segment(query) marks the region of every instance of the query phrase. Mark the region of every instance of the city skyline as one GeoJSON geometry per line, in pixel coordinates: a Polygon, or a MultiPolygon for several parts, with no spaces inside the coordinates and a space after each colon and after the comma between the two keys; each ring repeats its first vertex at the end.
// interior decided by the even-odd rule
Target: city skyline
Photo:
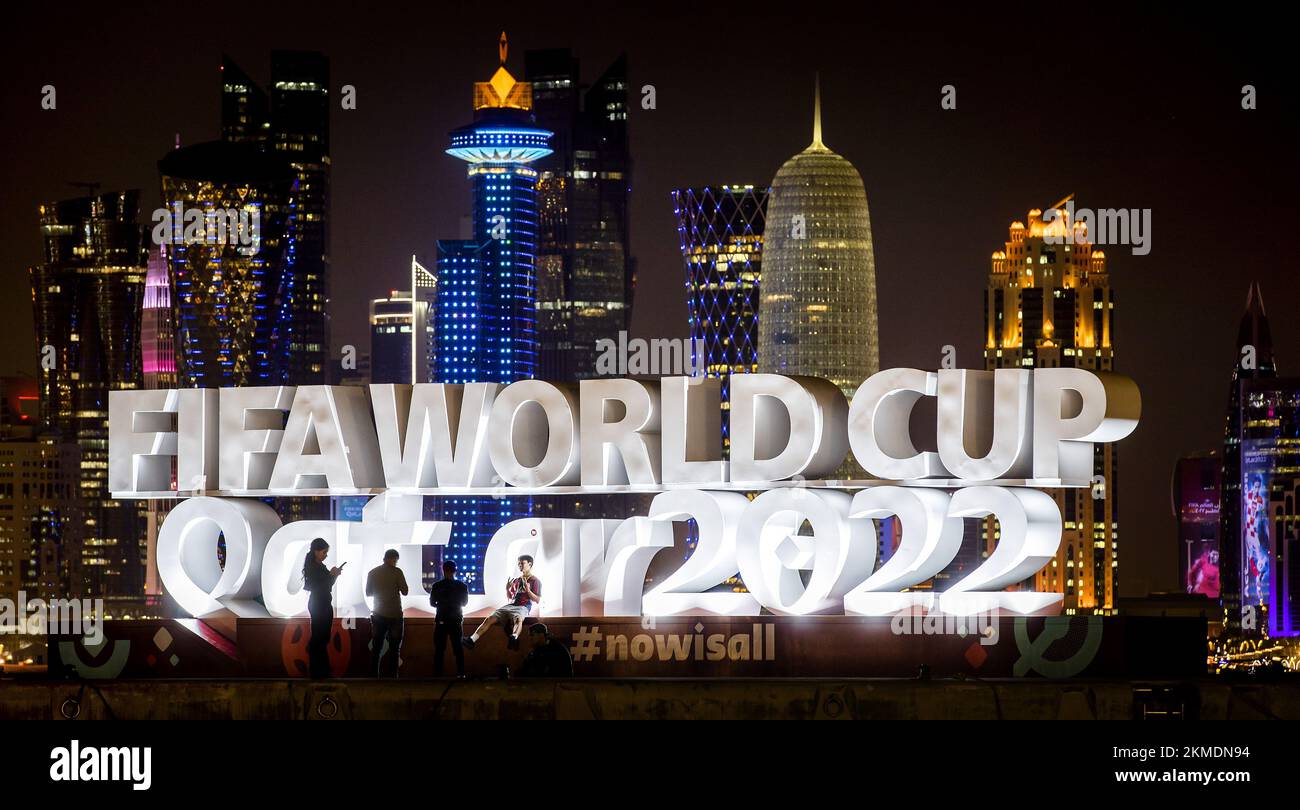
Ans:
{"type": "MultiPolygon", "coordinates": [[[[1084,87],[1116,89],[1126,92],[1079,94],[1108,109],[1145,111],[1152,120],[1134,148],[1140,158],[1122,154],[1105,132],[1118,127],[1119,113],[1107,127],[1083,120],[1071,157],[1027,151],[1040,140],[1034,133],[1015,140],[1004,132],[996,148],[970,130],[997,109],[1024,105],[999,98],[998,71],[988,66],[963,74],[955,61],[946,63],[958,92],[958,110],[945,112],[938,107],[944,69],[925,70],[912,87],[887,80],[880,68],[850,67],[842,55],[810,57],[762,74],[773,81],[751,114],[770,114],[779,123],[762,127],[774,131],[770,139],[757,138],[739,118],[720,116],[707,126],[682,124],[688,106],[692,123],[702,107],[684,100],[698,97],[682,72],[666,69],[664,59],[629,46],[634,70],[631,111],[640,169],[633,172],[634,252],[641,264],[641,286],[633,334],[652,336],[685,335],[686,321],[678,247],[660,189],[720,180],[770,177],[806,126],[807,82],[820,65],[832,144],[864,173],[872,200],[881,306],[881,365],[937,368],[943,344],[956,347],[958,367],[978,367],[981,329],[969,303],[982,287],[988,243],[1010,223],[1006,213],[1047,204],[1073,189],[1088,204],[1153,208],[1155,254],[1143,258],[1108,249],[1126,315],[1117,326],[1125,353],[1121,369],[1142,385],[1148,418],[1125,446],[1125,457],[1153,459],[1139,468],[1128,464],[1122,488],[1134,522],[1124,527],[1129,545],[1122,585],[1130,592],[1176,587],[1170,539],[1176,530],[1165,505],[1174,462],[1182,455],[1218,446],[1221,440],[1222,386],[1235,315],[1202,317],[1199,330],[1188,330],[1180,310],[1201,308],[1212,313],[1220,300],[1238,301],[1247,282],[1258,275],[1274,307],[1289,308],[1297,295],[1270,254],[1283,255],[1280,241],[1266,233],[1242,246],[1230,239],[1263,210],[1286,216],[1296,205],[1261,180],[1276,173],[1276,150],[1231,151],[1231,164],[1213,184],[1196,185],[1205,170],[1187,170],[1172,177],[1160,168],[1164,160],[1182,164],[1187,153],[1224,139],[1231,143],[1250,142],[1250,132],[1232,132],[1219,125],[1197,136],[1168,115],[1217,117],[1229,109],[1261,120],[1241,125],[1259,134],[1276,121],[1282,97],[1262,92],[1261,110],[1241,112],[1237,88],[1219,82],[1198,93],[1179,87],[1145,95],[1114,80],[1124,74],[1120,65],[1084,78],[1084,87]],[[1207,200],[1227,201],[1250,199],[1213,211],[1220,239],[1200,237],[1193,223],[1207,200]],[[644,83],[656,84],[657,110],[642,109],[637,91],[644,83]],[[912,123],[898,126],[895,133],[877,125],[899,111],[909,111],[912,123]],[[661,155],[670,144],[689,144],[691,154],[674,154],[670,173],[661,155]],[[967,141],[952,160],[939,155],[954,138],[967,141]],[[848,100],[858,82],[871,82],[849,111],[848,100]],[[1013,183],[1007,165],[1028,161],[1013,183]],[[935,228],[947,230],[940,245],[931,240],[935,228]],[[722,148],[718,140],[741,141],[740,148],[722,148]],[[923,295],[939,285],[949,296],[923,295]],[[1158,154],[1157,145],[1168,146],[1177,156],[1158,154]],[[978,165],[981,153],[990,158],[987,166],[978,165]],[[905,174],[912,188],[898,181],[905,174]]],[[[463,106],[464,83],[482,72],[484,44],[496,36],[495,25],[483,25],[481,32],[465,36],[464,60],[455,44],[447,44],[446,61],[434,67],[412,62],[436,89],[453,84],[452,100],[463,99],[436,115],[436,123],[413,127],[423,144],[420,149],[394,148],[396,158],[411,166],[441,166],[431,174],[418,170],[448,190],[427,195],[420,217],[433,213],[440,224],[409,227],[410,211],[384,222],[385,214],[362,213],[355,202],[393,182],[393,196],[408,199],[400,172],[382,169],[390,159],[370,157],[360,163],[371,177],[358,184],[359,174],[337,178],[333,217],[349,221],[342,235],[334,234],[335,277],[345,289],[334,298],[334,328],[344,331],[331,353],[336,359],[341,341],[365,347],[365,304],[388,289],[401,289],[401,260],[386,262],[384,249],[404,258],[413,250],[428,252],[424,235],[452,232],[464,186],[447,162],[431,151],[429,134],[445,132],[463,106]],[[359,233],[369,252],[348,246],[338,257],[359,233]],[[370,279],[368,289],[357,289],[357,279],[370,279]],[[375,279],[392,266],[393,278],[375,279]],[[393,247],[374,250],[379,241],[391,242],[393,247]]],[[[17,206],[15,238],[6,240],[5,281],[32,262],[32,200],[15,201],[28,185],[14,182],[4,204],[17,206]]],[[[87,178],[76,157],[64,152],[59,163],[28,161],[43,187],[38,201],[68,197],[65,180],[87,178]]],[[[567,45],[587,54],[588,42],[599,44],[609,38],[579,31],[558,35],[530,22],[516,41],[520,50],[567,45]]],[[[334,106],[336,175],[346,163],[344,145],[362,125],[334,106]]],[[[359,67],[325,42],[310,42],[336,61],[331,99],[337,103],[338,85],[351,82],[359,67]]],[[[394,114],[380,85],[358,78],[358,118],[366,118],[369,103],[394,114]]],[[[147,162],[131,182],[119,183],[101,173],[104,189],[144,187],[146,200],[153,198],[147,162]]],[[[23,335],[18,334],[4,373],[35,370],[34,344],[29,343],[31,362],[21,366],[23,335]]],[[[55,79],[60,91],[60,115],[76,109],[76,79],[55,79]]],[[[176,67],[182,82],[202,88],[212,75],[176,67]]],[[[162,143],[148,150],[153,161],[168,147],[174,122],[159,127],[162,143]]],[[[182,129],[184,144],[216,136],[188,123],[182,129]]],[[[119,152],[95,165],[117,167],[134,148],[118,142],[119,152]]],[[[243,64],[261,64],[266,58],[250,45],[235,57],[243,64]]],[[[1295,326],[1278,324],[1278,345],[1295,344],[1295,326]]],[[[694,64],[690,73],[705,82],[715,69],[694,64]]],[[[212,119],[211,109],[191,118],[178,107],[177,121],[212,119]]],[[[1036,118],[1019,109],[1004,110],[1012,122],[1036,118]]],[[[36,83],[30,93],[31,116],[38,115],[36,83]]],[[[91,144],[90,154],[115,145],[110,137],[103,148],[91,144]]],[[[439,110],[436,99],[421,110],[439,110]]],[[[1266,88],[1263,70],[1255,82],[1266,88]]],[[[18,310],[11,323],[26,320],[18,310]]],[[[725,59],[716,74],[726,76],[725,59]]],[[[1032,90],[1014,96],[1034,98],[1032,90]]],[[[603,62],[598,51],[590,61],[603,62]]],[[[1038,79],[1023,77],[1030,87],[1038,79]]]]}

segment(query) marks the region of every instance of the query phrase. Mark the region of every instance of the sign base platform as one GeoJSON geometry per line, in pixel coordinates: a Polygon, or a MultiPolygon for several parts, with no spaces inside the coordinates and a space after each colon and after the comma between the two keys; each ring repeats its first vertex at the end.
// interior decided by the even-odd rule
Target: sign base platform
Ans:
{"type": "MultiPolygon", "coordinates": [[[[569,648],[577,677],[764,678],[1190,678],[1206,674],[1206,621],[1201,618],[1116,616],[1001,617],[969,622],[951,616],[878,618],[843,616],[678,616],[656,619],[632,617],[546,618],[552,636],[569,648]]],[[[124,678],[278,678],[307,676],[308,619],[246,618],[224,623],[195,620],[108,621],[101,644],[91,646],[81,637],[50,636],[49,675],[101,679],[124,678]]],[[[328,650],[334,678],[371,676],[371,629],[369,619],[335,620],[328,650]]],[[[526,625],[518,650],[508,649],[504,630],[494,626],[464,658],[469,677],[491,677],[518,670],[530,644],[526,625]]],[[[406,618],[400,672],[403,677],[434,677],[434,619],[422,616],[406,618]]],[[[455,674],[455,660],[448,644],[444,674],[455,674]]],[[[472,633],[480,620],[466,619],[463,632],[472,633]]],[[[390,673],[392,655],[382,662],[390,673]]]]}

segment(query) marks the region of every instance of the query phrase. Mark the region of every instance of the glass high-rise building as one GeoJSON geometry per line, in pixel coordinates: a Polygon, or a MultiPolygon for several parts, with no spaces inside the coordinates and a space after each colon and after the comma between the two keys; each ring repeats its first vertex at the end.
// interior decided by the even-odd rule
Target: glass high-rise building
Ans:
{"type": "Polygon", "coordinates": [[[330,348],[326,310],[329,292],[329,200],[330,176],[329,101],[329,61],[319,51],[272,51],[270,95],[230,58],[222,56],[222,141],[255,144],[284,161],[292,173],[292,206],[286,210],[286,228],[294,237],[286,246],[286,274],[277,293],[278,341],[283,347],[283,361],[290,385],[327,383],[327,367],[330,348]]]}
{"type": "MultiPolygon", "coordinates": [[[[30,269],[38,350],[41,426],[48,441],[75,442],[81,455],[76,483],[83,522],[79,561],[71,567],[81,573],[69,596],[105,597],[114,616],[133,612],[129,603],[139,603],[143,596],[146,558],[144,506],[138,502],[113,500],[108,490],[108,391],[142,387],[141,318],[146,276],[146,232],[139,222],[139,192],[132,190],[70,199],[39,207],[45,254],[42,263],[30,269]]],[[[39,557],[43,537],[33,536],[39,557]]]]}
{"type": "Polygon", "coordinates": [[[729,423],[729,375],[754,372],[758,370],[759,307],[765,215],[769,190],[748,185],[724,185],[674,190],[673,201],[684,265],[692,352],[703,352],[703,357],[693,357],[693,368],[709,377],[720,378],[722,388],[722,423],[725,453],[729,423]]]}
{"type": "Polygon", "coordinates": [[[189,241],[177,233],[166,247],[172,281],[177,377],[180,387],[225,387],[311,383],[312,379],[292,376],[304,361],[294,356],[302,347],[294,342],[292,297],[296,276],[294,170],[286,161],[253,142],[214,141],[176,149],[159,161],[164,206],[174,212],[200,211],[214,218],[225,212],[238,212],[258,221],[258,240],[247,245],[203,236],[189,241]]]}
{"type": "Polygon", "coordinates": [[[370,308],[371,382],[375,384],[412,383],[413,302],[409,292],[393,291],[387,298],[371,299],[370,308]]]}
{"type": "MultiPolygon", "coordinates": [[[[1244,570],[1249,563],[1242,555],[1243,498],[1242,487],[1243,383],[1272,380],[1278,376],[1268,319],[1259,285],[1252,283],[1249,288],[1236,343],[1235,363],[1231,379],[1225,422],[1221,508],[1221,573],[1225,628],[1234,633],[1242,631],[1243,587],[1244,570]]],[[[1246,622],[1247,630],[1258,630],[1261,624],[1255,616],[1246,622]]]]}
{"type": "Polygon", "coordinates": [[[264,90],[229,57],[223,54],[221,67],[222,99],[221,122],[222,126],[221,139],[227,141],[248,141],[263,142],[267,139],[269,130],[269,100],[264,90]]]}
{"type": "MultiPolygon", "coordinates": [[[[1071,367],[1100,371],[1113,371],[1114,297],[1104,251],[1093,249],[1083,222],[1072,222],[1066,199],[1049,209],[1050,215],[1037,208],[1028,211],[1028,223],[1012,222],[1004,248],[993,252],[984,298],[985,324],[984,360],[986,370],[1005,368],[1071,367]]],[[[1055,559],[1035,575],[1034,590],[1063,594],[1065,612],[1108,613],[1114,609],[1118,593],[1118,463],[1114,444],[1097,444],[1094,453],[1094,487],[1047,490],[1057,501],[1063,520],[1063,537],[1055,559]]],[[[982,553],[988,554],[997,538],[994,520],[985,523],[982,553]]],[[[963,556],[976,546],[964,544],[963,556]]]]}
{"type": "Polygon", "coordinates": [[[149,251],[142,309],[142,357],[143,387],[147,389],[166,389],[176,387],[175,332],[172,317],[171,288],[166,256],[162,247],[157,246],[149,251]]]}
{"type": "Polygon", "coordinates": [[[537,125],[552,132],[551,153],[530,164],[538,173],[538,230],[536,268],[539,378],[561,382],[594,377],[597,340],[614,339],[629,326],[635,276],[629,243],[630,158],[627,125],[627,57],[620,55],[589,88],[581,82],[579,60],[567,49],[528,51],[525,56],[525,78],[532,88],[532,109],[537,125]]]}
{"type": "Polygon", "coordinates": [[[861,178],[854,165],[825,146],[822,140],[820,90],[816,91],[812,144],[784,163],[772,181],[767,209],[763,251],[763,273],[759,323],[758,366],[760,372],[817,376],[835,383],[849,398],[862,382],[880,369],[874,251],[867,199],[861,178]]]}
{"type": "MultiPolygon", "coordinates": [[[[1234,533],[1224,536],[1224,548],[1232,546],[1233,570],[1224,572],[1233,579],[1230,587],[1239,595],[1241,610],[1255,610],[1254,632],[1272,639],[1300,637],[1300,525],[1300,378],[1274,378],[1243,379],[1240,383],[1240,478],[1237,490],[1239,519],[1234,533]]],[[[1241,630],[1251,630],[1249,622],[1239,621],[1241,630]]]]}
{"type": "MultiPolygon", "coordinates": [[[[142,314],[142,338],[143,388],[148,389],[170,389],[177,387],[177,374],[175,354],[175,335],[167,259],[164,247],[156,246],[149,251],[142,314]]],[[[147,502],[145,595],[147,599],[161,599],[163,591],[157,567],[156,551],[158,534],[172,504],[163,500],[151,500],[147,502]]]]}
{"type": "MultiPolygon", "coordinates": [[[[615,340],[630,326],[636,267],[630,253],[629,230],[630,158],[627,108],[628,88],[626,55],[619,55],[590,86],[582,81],[579,59],[568,49],[528,50],[525,55],[525,80],[532,86],[532,109],[537,125],[552,132],[549,145],[553,151],[531,165],[538,171],[538,224],[536,284],[539,379],[568,383],[596,376],[597,340],[615,340]]],[[[626,495],[594,497],[548,495],[533,499],[533,515],[572,518],[616,518],[633,515],[643,506],[641,496],[626,495]]]]}
{"type": "MultiPolygon", "coordinates": [[[[548,143],[552,133],[533,122],[531,84],[515,80],[506,68],[506,37],[500,39],[500,65],[490,81],[474,84],[474,122],[453,131],[448,154],[466,162],[473,191],[473,236],[466,240],[438,240],[438,291],[435,322],[437,382],[445,383],[494,382],[506,384],[538,375],[538,342],[534,275],[538,239],[537,170],[530,165],[552,153],[548,143]]],[[[441,499],[437,505],[438,518],[454,523],[446,554],[457,561],[471,589],[483,588],[471,575],[480,570],[487,542],[502,524],[531,513],[528,498],[441,499]]]]}
{"type": "Polygon", "coordinates": [[[282,291],[281,310],[288,316],[283,326],[288,347],[288,381],[295,385],[325,383],[330,346],[326,308],[329,294],[330,139],[329,134],[329,60],[320,52],[276,50],[271,54],[270,145],[276,154],[288,161],[295,175],[294,205],[290,213],[294,239],[288,247],[292,257],[287,288],[282,291]]]}
{"type": "MultiPolygon", "coordinates": [[[[223,269],[209,277],[213,290],[230,298],[239,286],[247,295],[236,303],[236,318],[257,325],[246,338],[233,336],[229,317],[215,330],[224,333],[215,345],[204,336],[183,346],[188,353],[182,368],[199,368],[191,361],[202,360],[205,369],[213,369],[211,356],[199,358],[192,353],[196,344],[207,352],[218,351],[220,371],[253,376],[258,381],[241,384],[319,384],[331,381],[344,370],[329,367],[330,344],[327,315],[329,288],[329,216],[330,160],[328,59],[320,52],[275,50],[271,54],[270,93],[263,90],[228,57],[222,60],[222,139],[227,147],[248,147],[242,159],[233,149],[203,158],[197,179],[208,185],[179,191],[204,196],[234,191],[255,199],[265,220],[263,241],[270,237],[266,252],[254,264],[226,255],[221,258],[238,275],[228,283],[223,269]],[[253,359],[248,367],[241,365],[243,356],[253,359]],[[214,164],[228,167],[213,173],[214,164]]],[[[327,502],[303,499],[281,499],[276,506],[285,520],[322,519],[328,515],[327,502]]],[[[206,302],[193,298],[177,305],[201,310],[206,302]]],[[[194,317],[178,320],[178,328],[190,330],[194,317]]],[[[201,317],[223,321],[222,312],[210,311],[201,317]]]]}

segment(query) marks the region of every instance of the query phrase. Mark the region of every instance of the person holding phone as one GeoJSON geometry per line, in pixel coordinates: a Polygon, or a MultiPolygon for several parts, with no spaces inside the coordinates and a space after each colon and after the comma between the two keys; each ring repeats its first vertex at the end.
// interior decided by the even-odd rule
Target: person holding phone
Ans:
{"type": "Polygon", "coordinates": [[[509,579],[506,586],[507,604],[499,608],[486,618],[476,631],[463,642],[465,648],[472,650],[479,639],[495,624],[501,624],[508,637],[507,646],[511,649],[517,649],[519,645],[519,636],[525,618],[530,614],[533,604],[540,602],[541,583],[537,577],[532,575],[533,557],[529,555],[521,555],[518,559],[520,576],[509,579]]]}
{"type": "Polygon", "coordinates": [[[308,604],[311,633],[307,647],[309,662],[309,676],[314,679],[330,677],[331,673],[328,651],[333,619],[332,592],[335,581],[342,570],[343,566],[328,568],[323,564],[329,550],[329,544],[320,537],[313,539],[304,561],[303,573],[304,587],[310,594],[308,604]]]}

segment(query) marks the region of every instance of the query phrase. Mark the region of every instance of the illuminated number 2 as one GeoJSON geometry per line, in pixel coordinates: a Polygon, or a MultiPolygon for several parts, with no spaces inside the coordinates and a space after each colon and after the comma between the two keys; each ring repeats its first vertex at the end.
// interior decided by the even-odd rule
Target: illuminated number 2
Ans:
{"type": "Polygon", "coordinates": [[[963,615],[1000,610],[1021,614],[1041,612],[1063,601],[1063,594],[1027,591],[1007,592],[1002,590],[1032,576],[1054,558],[1061,541],[1061,515],[1055,500],[1044,492],[1032,489],[977,486],[958,490],[951,498],[948,514],[958,518],[983,518],[991,515],[998,518],[1000,537],[993,552],[985,562],[942,594],[939,600],[939,609],[948,614],[963,615]]]}
{"type": "Polygon", "coordinates": [[[647,517],[634,517],[622,522],[610,540],[605,565],[604,613],[609,616],[668,615],[687,613],[708,613],[722,615],[759,615],[759,604],[750,593],[706,592],[737,573],[736,545],[740,516],[750,502],[741,493],[680,490],[658,494],[653,500],[647,517]],[[696,548],[684,564],[648,592],[643,594],[646,573],[654,556],[664,549],[674,547],[672,522],[692,518],[698,523],[699,539],[696,548]]]}
{"type": "Polygon", "coordinates": [[[1045,612],[1062,601],[1062,594],[1002,590],[1033,575],[1054,557],[1060,541],[1061,521],[1055,500],[1043,492],[1029,489],[978,486],[960,489],[953,495],[920,488],[890,487],[861,491],[854,499],[850,514],[853,519],[898,517],[903,540],[887,564],[844,597],[845,612],[860,615],[889,615],[905,609],[920,608],[959,616],[1002,610],[1020,614],[1045,612]],[[980,566],[939,595],[931,591],[901,592],[931,579],[951,563],[961,546],[965,518],[982,518],[997,516],[1001,533],[993,553],[980,566]]]}
{"type": "Polygon", "coordinates": [[[882,519],[897,516],[902,538],[900,545],[881,568],[844,597],[844,613],[873,616],[891,615],[901,610],[917,607],[931,610],[936,596],[933,591],[901,592],[928,580],[943,570],[957,556],[963,537],[963,520],[948,515],[950,496],[941,490],[915,487],[879,487],[858,492],[853,499],[849,514],[850,519],[882,519]]]}
{"type": "Polygon", "coordinates": [[[751,504],[742,493],[682,490],[662,493],[653,499],[648,516],[652,521],[665,522],[695,519],[698,529],[698,545],[681,567],[643,596],[643,611],[649,615],[670,615],[678,613],[699,612],[723,615],[759,615],[759,603],[751,593],[706,592],[738,573],[737,535],[742,515],[751,504]]]}

